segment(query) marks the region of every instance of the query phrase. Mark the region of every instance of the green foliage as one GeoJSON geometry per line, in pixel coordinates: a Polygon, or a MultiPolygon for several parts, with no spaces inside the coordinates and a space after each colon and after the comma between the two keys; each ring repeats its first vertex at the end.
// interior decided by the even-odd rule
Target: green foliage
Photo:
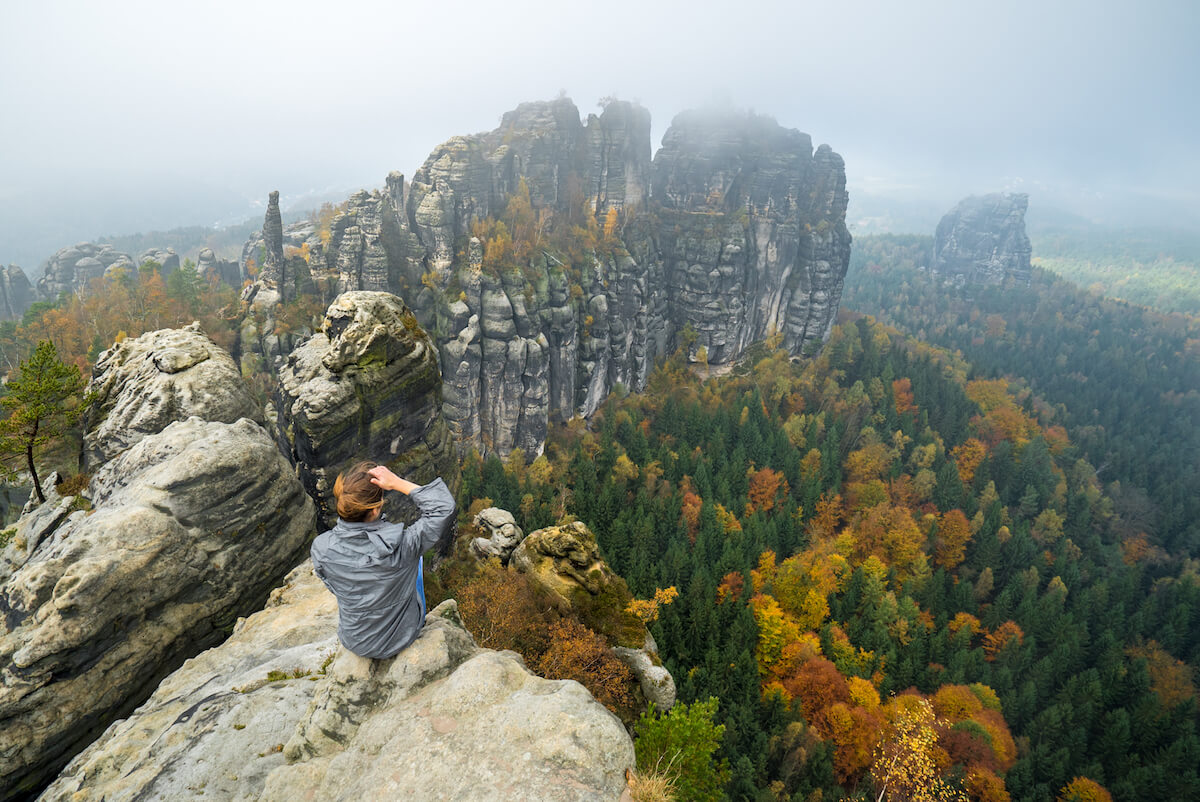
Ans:
{"type": "Polygon", "coordinates": [[[0,423],[0,458],[23,457],[33,480],[35,491],[40,501],[45,501],[35,466],[36,452],[62,435],[75,424],[93,400],[91,396],[81,396],[85,384],[78,366],[63,364],[54,345],[51,341],[41,341],[30,359],[19,364],[17,376],[9,381],[0,404],[9,416],[0,423]]]}
{"type": "Polygon", "coordinates": [[[187,258],[180,268],[170,274],[166,282],[166,289],[168,296],[180,304],[187,311],[194,315],[200,315],[204,282],[196,269],[196,264],[187,258]]]}
{"type": "MultiPolygon", "coordinates": [[[[1178,799],[1200,790],[1187,758],[1200,748],[1194,725],[1152,690],[1153,680],[1125,649],[1141,640],[1168,640],[1165,651],[1190,666],[1200,665],[1200,583],[1188,563],[1161,553],[1153,568],[1123,538],[1143,511],[1113,498],[1085,456],[1078,427],[1054,434],[1063,414],[1018,381],[975,383],[980,370],[963,358],[861,317],[839,326],[818,359],[794,364],[785,352],[760,344],[728,376],[699,383],[679,352],[652,374],[646,394],[608,399],[590,422],[552,428],[541,471],[516,470],[496,460],[464,462],[464,498],[488,497],[513,512],[528,531],[569,514],[589,524],[608,563],[642,599],[660,587],[677,586],[681,594],[650,627],[684,703],[718,697],[714,721],[726,727],[720,752],[731,768],[725,793],[734,799],[782,783],[776,798],[827,789],[832,799],[855,794],[856,768],[847,756],[855,747],[870,760],[869,715],[839,719],[847,729],[821,748],[786,736],[804,721],[802,705],[762,691],[755,654],[761,636],[752,601],[760,558],[767,549],[778,555],[777,572],[761,572],[762,588],[795,616],[808,596],[809,572],[783,568],[791,558],[808,555],[816,576],[840,560],[854,570],[829,577],[817,640],[827,662],[871,681],[884,699],[912,687],[927,695],[948,684],[963,685],[1029,749],[1006,748],[996,721],[978,720],[990,738],[962,731],[950,733],[967,756],[992,745],[1015,763],[1002,779],[1014,798],[1050,798],[1086,766],[1103,762],[1111,789],[1136,788],[1143,777],[1165,778],[1178,799]],[[961,558],[935,563],[955,509],[970,523],[961,558]],[[753,477],[767,468],[783,476],[770,510],[750,504],[753,477]],[[864,509],[829,500],[857,493],[871,504],[864,509]],[[976,445],[980,450],[965,482],[958,468],[976,445]],[[614,470],[624,456],[635,469],[614,470]]],[[[807,731],[830,737],[817,716],[807,731]]],[[[813,684],[794,681],[792,691],[803,696],[813,684]]],[[[1134,789],[1119,798],[1151,798],[1134,789]]]]}
{"type": "Polygon", "coordinates": [[[635,729],[635,747],[639,772],[660,772],[673,778],[677,798],[699,802],[722,799],[721,790],[730,777],[727,761],[715,757],[726,728],[713,722],[719,702],[715,697],[689,704],[679,703],[662,716],[652,709],[642,716],[635,729]]]}

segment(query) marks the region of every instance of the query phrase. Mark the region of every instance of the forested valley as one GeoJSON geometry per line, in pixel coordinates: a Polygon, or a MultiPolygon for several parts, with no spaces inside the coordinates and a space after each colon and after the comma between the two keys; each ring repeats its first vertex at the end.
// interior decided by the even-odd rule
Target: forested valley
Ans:
{"type": "Polygon", "coordinates": [[[920,270],[930,242],[924,237],[879,237],[857,243],[839,325],[819,359],[799,365],[765,342],[729,376],[701,381],[689,371],[681,352],[657,371],[646,394],[610,399],[587,428],[579,420],[554,432],[543,457],[467,461],[463,504],[485,498],[510,510],[530,529],[575,515],[596,531],[605,555],[639,598],[679,588],[651,628],[687,703],[717,698],[727,796],[737,799],[872,798],[917,776],[945,798],[1001,799],[1165,799],[1200,795],[1194,672],[1200,661],[1200,585],[1196,561],[1198,333],[1196,320],[1105,299],[1041,270],[1027,287],[945,288],[920,270]]]}
{"type": "MultiPolygon", "coordinates": [[[[647,621],[683,702],[672,714],[635,721],[639,762],[648,772],[674,753],[687,798],[778,800],[897,799],[1156,800],[1200,797],[1195,669],[1200,663],[1200,478],[1195,421],[1200,419],[1200,327],[1195,319],[1104,299],[1037,269],[1031,287],[945,287],[922,270],[926,237],[877,237],[856,243],[839,324],[816,359],[790,358],[775,336],[753,347],[728,375],[699,376],[686,330],[674,355],[657,367],[644,394],[614,393],[593,417],[552,427],[544,454],[464,459],[460,503],[464,525],[484,505],[509,509],[526,531],[577,518],[595,532],[604,556],[637,597],[628,611],[647,621]]],[[[1,331],[3,356],[12,367],[40,340],[53,341],[63,359],[88,369],[107,342],[196,319],[217,343],[230,344],[241,310],[233,289],[201,280],[187,264],[165,280],[152,266],[34,310],[1,331]]],[[[525,652],[530,665],[556,663],[629,721],[627,700],[607,694],[602,650],[571,622],[555,624],[513,585],[504,598],[527,618],[510,615],[504,646],[525,652]],[[581,652],[548,657],[544,627],[581,652]]],[[[432,592],[478,598],[490,575],[442,568],[432,592]]],[[[276,324],[301,330],[311,323],[312,304],[300,297],[276,324]]]]}

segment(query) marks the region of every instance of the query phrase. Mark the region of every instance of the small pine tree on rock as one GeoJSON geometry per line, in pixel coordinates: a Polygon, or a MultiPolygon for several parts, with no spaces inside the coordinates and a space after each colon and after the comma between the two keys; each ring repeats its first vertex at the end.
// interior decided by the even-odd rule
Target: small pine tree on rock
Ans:
{"type": "Polygon", "coordinates": [[[93,399],[90,395],[83,395],[85,383],[78,366],[62,363],[53,342],[42,340],[29,360],[20,361],[16,377],[9,381],[0,405],[9,414],[0,424],[0,459],[4,459],[7,472],[12,475],[14,470],[7,465],[10,459],[24,456],[25,464],[31,476],[39,502],[45,502],[35,463],[36,452],[61,436],[76,424],[93,399]]]}

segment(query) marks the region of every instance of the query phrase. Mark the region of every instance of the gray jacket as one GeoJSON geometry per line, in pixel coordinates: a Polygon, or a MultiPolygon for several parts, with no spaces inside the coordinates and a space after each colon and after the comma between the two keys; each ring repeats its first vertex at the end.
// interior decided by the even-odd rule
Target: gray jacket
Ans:
{"type": "Polygon", "coordinates": [[[410,526],[381,519],[373,522],[349,522],[339,519],[334,528],[318,536],[310,548],[315,573],[337,598],[339,618],[338,635],[342,644],[353,653],[367,658],[385,658],[393,656],[413,641],[423,625],[425,613],[415,588],[420,555],[440,539],[455,512],[455,500],[441,478],[408,494],[421,510],[422,516],[410,526]]]}

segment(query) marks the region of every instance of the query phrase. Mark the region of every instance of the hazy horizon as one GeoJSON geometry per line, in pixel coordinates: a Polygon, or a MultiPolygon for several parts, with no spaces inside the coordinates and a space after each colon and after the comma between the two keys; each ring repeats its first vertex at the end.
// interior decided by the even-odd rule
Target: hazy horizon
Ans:
{"type": "Polygon", "coordinates": [[[587,14],[545,2],[513,2],[501,7],[464,2],[431,8],[378,7],[369,3],[180,4],[52,2],[3,8],[0,102],[9,123],[0,130],[0,263],[16,262],[32,273],[52,251],[79,240],[187,225],[231,224],[251,217],[275,188],[287,199],[339,197],[358,187],[379,187],[390,169],[410,174],[447,137],[495,128],[502,113],[524,101],[550,99],[565,90],[586,117],[603,95],[639,101],[652,112],[654,150],[674,114],[716,101],[764,113],[831,146],[846,158],[852,217],[879,205],[944,211],[963,195],[1008,189],[1031,192],[1031,208],[1054,208],[1109,223],[1200,225],[1200,155],[1193,141],[1200,105],[1189,81],[1200,72],[1200,59],[1188,40],[1200,26],[1200,6],[1165,0],[1137,5],[1017,2],[986,10],[950,2],[840,4],[837,9],[808,4],[747,2],[721,16],[678,3],[636,4],[620,0],[587,14]]]}

